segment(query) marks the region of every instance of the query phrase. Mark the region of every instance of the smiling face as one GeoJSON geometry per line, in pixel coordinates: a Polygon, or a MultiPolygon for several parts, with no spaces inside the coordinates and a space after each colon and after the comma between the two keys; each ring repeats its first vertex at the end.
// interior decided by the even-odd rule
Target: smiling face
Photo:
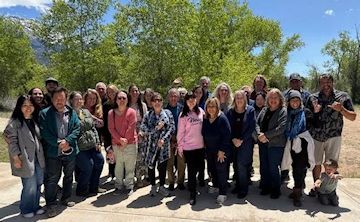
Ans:
{"type": "Polygon", "coordinates": [[[32,97],[34,101],[38,104],[41,104],[43,102],[44,96],[42,90],[38,88],[34,88],[32,91],[31,97],[32,97]]]}
{"type": "Polygon", "coordinates": [[[52,98],[52,102],[54,106],[58,112],[63,112],[66,104],[66,96],[65,92],[61,92],[63,91],[55,93],[54,93],[52,98]]]}
{"type": "Polygon", "coordinates": [[[130,91],[130,95],[133,100],[136,101],[137,101],[137,98],[138,100],[140,94],[139,90],[137,86],[132,86],[134,87],[131,87],[130,91]]]}
{"type": "Polygon", "coordinates": [[[264,107],[265,106],[265,102],[266,102],[264,97],[261,95],[257,95],[255,102],[256,102],[256,106],[260,108],[264,107]]]}
{"type": "Polygon", "coordinates": [[[96,85],[96,90],[100,96],[101,98],[105,98],[106,94],[106,85],[104,83],[100,83],[96,85]]]}
{"type": "Polygon", "coordinates": [[[255,79],[255,85],[254,83],[255,90],[256,92],[263,91],[265,86],[265,82],[262,78],[258,77],[255,79]]]}
{"type": "Polygon", "coordinates": [[[210,118],[214,118],[218,115],[219,111],[219,109],[216,103],[217,102],[209,102],[206,106],[206,110],[210,117],[210,118]]]}
{"type": "Polygon", "coordinates": [[[27,119],[31,118],[32,115],[35,109],[33,104],[29,99],[25,99],[21,107],[21,110],[23,114],[25,119],[27,119]]]}
{"type": "Polygon", "coordinates": [[[93,93],[88,93],[88,95],[86,97],[85,103],[85,107],[89,108],[87,109],[94,107],[97,103],[97,95],[93,93]]]}
{"type": "Polygon", "coordinates": [[[169,103],[170,106],[175,107],[177,104],[179,100],[179,94],[175,91],[170,91],[168,95],[168,99],[169,103]]]}
{"type": "Polygon", "coordinates": [[[71,101],[71,105],[75,110],[79,110],[83,105],[83,100],[82,96],[78,93],[76,93],[76,94],[71,101]]]}
{"type": "Polygon", "coordinates": [[[228,90],[227,86],[224,85],[220,87],[219,91],[219,95],[221,99],[223,99],[227,98],[227,97],[229,93],[229,88],[228,90]]]}
{"type": "Polygon", "coordinates": [[[119,108],[125,108],[127,105],[128,100],[127,98],[127,94],[123,92],[119,92],[117,95],[116,100],[116,102],[119,108]]]}
{"type": "Polygon", "coordinates": [[[153,108],[156,113],[159,113],[161,111],[163,104],[163,98],[162,100],[161,96],[156,96],[156,95],[152,97],[151,102],[153,108]]]}
{"type": "Polygon", "coordinates": [[[186,103],[189,108],[190,111],[194,111],[193,110],[196,105],[197,99],[195,98],[188,98],[190,99],[186,100],[186,103]]]}
{"type": "Polygon", "coordinates": [[[330,78],[326,77],[321,77],[319,83],[320,87],[320,91],[326,95],[327,96],[329,96],[333,91],[333,82],[330,78]]]}
{"type": "Polygon", "coordinates": [[[203,95],[203,91],[201,87],[199,87],[195,89],[194,92],[195,95],[198,101],[200,101],[200,99],[201,99],[203,95]]]}
{"type": "Polygon", "coordinates": [[[245,95],[241,93],[237,93],[235,96],[235,104],[237,109],[244,109],[246,105],[246,99],[247,99],[245,95]]]}
{"type": "Polygon", "coordinates": [[[297,109],[301,106],[301,102],[300,98],[294,97],[296,98],[292,98],[289,102],[290,107],[293,109],[297,109]]]}
{"type": "Polygon", "coordinates": [[[268,96],[268,105],[271,110],[275,110],[279,108],[280,107],[281,99],[277,93],[275,92],[270,91],[267,96],[268,96]]]}

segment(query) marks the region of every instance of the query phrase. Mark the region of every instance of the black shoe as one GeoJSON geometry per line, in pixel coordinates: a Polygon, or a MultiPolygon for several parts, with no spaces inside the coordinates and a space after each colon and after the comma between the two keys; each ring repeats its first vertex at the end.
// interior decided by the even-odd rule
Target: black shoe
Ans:
{"type": "Polygon", "coordinates": [[[174,185],[175,184],[169,184],[168,190],[173,191],[175,190],[174,185]]]}
{"type": "Polygon", "coordinates": [[[205,181],[204,180],[200,180],[199,182],[199,186],[202,187],[206,186],[205,185],[205,181]]]}
{"type": "Polygon", "coordinates": [[[279,192],[273,192],[270,194],[270,198],[273,199],[278,199],[280,197],[281,193],[279,192]]]}
{"type": "Polygon", "coordinates": [[[177,188],[180,190],[185,190],[186,189],[183,183],[181,183],[177,185],[177,188]]]}
{"type": "Polygon", "coordinates": [[[189,204],[191,205],[195,205],[196,203],[196,199],[190,199],[189,204]]]}
{"type": "Polygon", "coordinates": [[[242,199],[246,197],[248,195],[245,193],[238,193],[237,196],[237,198],[242,199]]]}
{"type": "Polygon", "coordinates": [[[272,192],[270,190],[264,189],[262,191],[261,189],[260,195],[264,195],[262,196],[270,194],[272,192]]]}
{"type": "Polygon", "coordinates": [[[316,197],[317,195],[317,191],[315,189],[311,189],[308,194],[308,196],[312,197],[316,197]]]}

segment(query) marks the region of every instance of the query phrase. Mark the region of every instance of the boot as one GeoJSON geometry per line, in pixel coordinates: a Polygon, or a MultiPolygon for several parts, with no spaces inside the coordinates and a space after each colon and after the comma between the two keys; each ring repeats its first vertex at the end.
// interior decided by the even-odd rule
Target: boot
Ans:
{"type": "Polygon", "coordinates": [[[300,188],[294,188],[293,191],[293,205],[296,207],[301,207],[302,205],[301,199],[302,193],[302,189],[300,188]]]}

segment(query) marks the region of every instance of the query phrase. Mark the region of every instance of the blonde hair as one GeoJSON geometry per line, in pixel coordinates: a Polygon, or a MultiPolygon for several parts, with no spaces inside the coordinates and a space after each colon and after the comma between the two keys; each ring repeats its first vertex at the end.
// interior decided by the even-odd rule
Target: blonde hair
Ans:
{"type": "Polygon", "coordinates": [[[225,86],[227,88],[228,92],[226,100],[226,104],[229,105],[232,103],[233,97],[232,92],[230,87],[227,83],[223,82],[219,84],[218,84],[215,89],[213,95],[215,97],[219,99],[220,102],[220,91],[221,87],[225,86]]]}
{"type": "Polygon", "coordinates": [[[94,109],[94,113],[91,114],[95,115],[98,118],[103,118],[102,101],[100,96],[96,90],[94,89],[88,89],[85,93],[83,97],[84,99],[84,104],[86,104],[87,98],[90,94],[95,94],[96,96],[96,103],[94,109]]]}
{"type": "Polygon", "coordinates": [[[217,109],[217,113],[216,116],[218,116],[221,111],[220,108],[220,100],[218,98],[214,97],[207,99],[206,103],[205,104],[205,118],[210,118],[210,114],[208,113],[207,108],[209,104],[213,104],[215,105],[217,109]]]}
{"type": "Polygon", "coordinates": [[[245,103],[245,107],[246,107],[248,103],[247,98],[246,91],[242,90],[237,90],[234,94],[233,103],[232,101],[231,108],[234,108],[235,110],[236,106],[236,96],[238,95],[242,95],[245,103]]]}
{"type": "Polygon", "coordinates": [[[268,96],[272,93],[274,93],[278,95],[280,102],[279,107],[284,107],[286,105],[285,102],[284,96],[282,95],[281,91],[277,88],[273,88],[267,93],[266,100],[266,106],[269,107],[269,97],[271,96],[268,96]]]}

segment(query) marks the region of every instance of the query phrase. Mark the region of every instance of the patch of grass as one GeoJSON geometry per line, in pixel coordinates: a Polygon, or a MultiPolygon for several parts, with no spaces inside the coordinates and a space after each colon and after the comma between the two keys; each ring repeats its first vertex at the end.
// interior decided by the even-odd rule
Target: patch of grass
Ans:
{"type": "Polygon", "coordinates": [[[11,111],[0,111],[0,117],[3,118],[10,118],[10,117],[12,113],[11,111]]]}
{"type": "Polygon", "coordinates": [[[8,150],[8,146],[4,139],[2,135],[0,137],[0,162],[9,162],[8,150]]]}

